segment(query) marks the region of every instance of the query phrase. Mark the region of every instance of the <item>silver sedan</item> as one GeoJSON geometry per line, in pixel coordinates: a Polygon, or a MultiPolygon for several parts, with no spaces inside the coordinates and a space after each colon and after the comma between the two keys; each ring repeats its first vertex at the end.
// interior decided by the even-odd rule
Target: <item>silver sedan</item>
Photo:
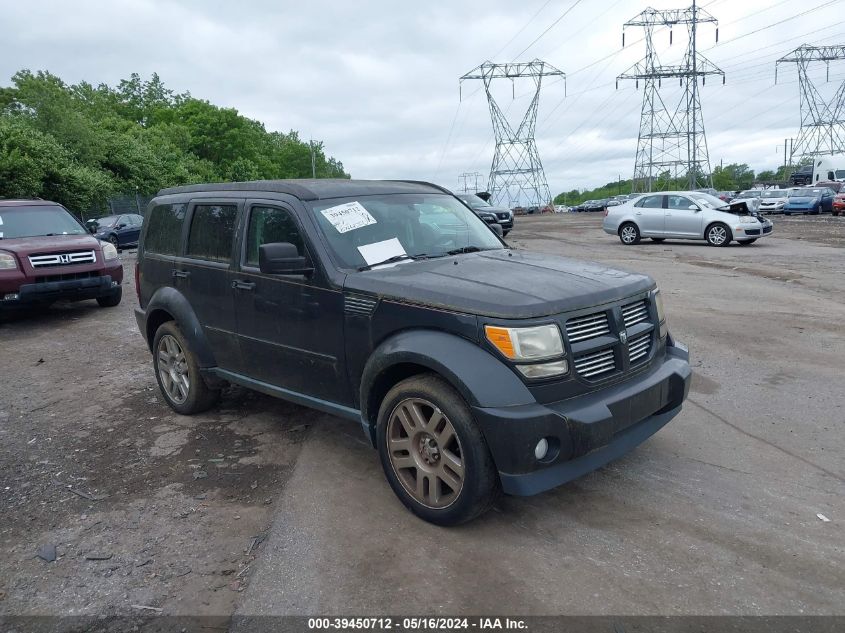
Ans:
{"type": "Polygon", "coordinates": [[[711,246],[728,246],[732,240],[742,245],[748,245],[772,233],[773,223],[747,208],[745,203],[729,204],[707,193],[675,191],[645,194],[620,206],[609,208],[604,218],[603,229],[608,234],[618,235],[624,245],[638,244],[643,237],[658,242],[668,239],[706,240],[711,246]]]}

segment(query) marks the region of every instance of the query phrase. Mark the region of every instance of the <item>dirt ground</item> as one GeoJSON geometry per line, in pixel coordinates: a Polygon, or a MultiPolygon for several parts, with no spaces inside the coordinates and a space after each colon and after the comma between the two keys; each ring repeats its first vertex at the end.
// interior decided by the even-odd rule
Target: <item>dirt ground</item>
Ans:
{"type": "MultiPolygon", "coordinates": [[[[226,391],[219,407],[201,416],[181,417],[164,405],[151,370],[151,358],[138,332],[131,309],[137,304],[133,286],[134,253],[124,252],[124,300],[116,309],[99,308],[95,302],[56,305],[44,312],[5,316],[0,326],[0,615],[231,615],[244,600],[275,525],[295,524],[303,518],[283,502],[286,486],[315,425],[323,432],[340,420],[235,387],[226,391]]],[[[693,344],[697,374],[694,392],[703,411],[713,411],[722,398],[738,396],[736,390],[720,390],[712,376],[730,372],[731,361],[695,353],[707,343],[706,333],[734,335],[720,319],[719,306],[733,310],[723,299],[760,283],[792,284],[822,300],[843,302],[845,218],[816,217],[775,218],[775,235],[747,248],[714,249],[696,244],[670,243],[627,249],[599,230],[599,214],[518,218],[510,241],[519,248],[566,254],[646,270],[663,284],[672,321],[693,344]],[[688,271],[703,270],[719,277],[701,291],[715,298],[712,313],[685,315],[685,295],[666,284],[681,260],[688,271]],[[803,255],[803,242],[813,246],[803,255]]],[[[828,446],[792,447],[789,435],[773,438],[757,430],[743,432],[761,436],[816,467],[811,484],[824,492],[828,508],[842,503],[841,461],[829,453],[841,444],[843,399],[824,384],[806,385],[799,376],[780,370],[772,355],[757,360],[770,371],[764,389],[787,390],[795,382],[840,422],[836,429],[823,414],[808,441],[828,446]]],[[[773,337],[803,335],[819,344],[819,362],[826,367],[843,359],[828,341],[841,334],[842,325],[808,317],[761,321],[780,308],[749,293],[746,316],[759,309],[761,320],[746,330],[756,346],[770,345],[773,337]]],[[[519,513],[543,532],[535,542],[547,546],[560,523],[554,515],[542,515],[537,504],[507,501],[481,529],[490,537],[519,513]]],[[[843,541],[808,531],[801,536],[819,550],[843,552],[843,541]]],[[[823,575],[818,607],[829,612],[837,573],[823,575]]],[[[352,474],[353,482],[379,477],[375,454],[365,453],[366,470],[352,474]]],[[[755,465],[755,475],[763,480],[786,467],[775,458],[755,465]]],[[[259,611],[276,594],[261,595],[270,583],[264,583],[247,603],[259,611]]],[[[378,490],[380,502],[397,506],[385,484],[378,490]]],[[[415,531],[429,528],[397,510],[415,531]]],[[[583,488],[601,487],[601,479],[588,479],[583,488]]],[[[645,545],[637,555],[640,563],[651,556],[645,545]]],[[[592,538],[586,527],[577,537],[584,543],[592,538]]],[[[808,524],[815,530],[822,520],[810,516],[808,524]]],[[[554,502],[552,512],[563,512],[565,504],[554,502]]],[[[360,442],[359,430],[342,427],[360,442]]],[[[609,526],[597,525],[589,529],[604,533],[609,526]]],[[[355,499],[356,507],[367,507],[367,500],[355,499]]],[[[478,591],[477,580],[463,578],[478,591]]],[[[468,541],[466,530],[455,537],[468,541]]],[[[718,455],[731,455],[729,445],[718,455]]],[[[599,496],[590,503],[601,508],[599,496]]]]}

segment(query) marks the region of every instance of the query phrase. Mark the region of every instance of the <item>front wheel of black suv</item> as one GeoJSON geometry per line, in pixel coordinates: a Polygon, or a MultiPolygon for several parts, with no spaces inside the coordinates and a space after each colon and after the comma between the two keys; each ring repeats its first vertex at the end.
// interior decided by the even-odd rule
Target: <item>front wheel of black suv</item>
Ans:
{"type": "Polygon", "coordinates": [[[100,307],[115,307],[119,305],[122,299],[122,288],[118,286],[113,292],[108,295],[100,297],[96,299],[100,307]]]}
{"type": "Polygon", "coordinates": [[[153,345],[153,361],[156,378],[165,400],[170,407],[179,414],[188,415],[202,412],[214,405],[218,398],[219,391],[210,389],[201,376],[196,358],[181,331],[174,321],[168,321],[160,326],[155,335],[153,345]]]}
{"type": "Polygon", "coordinates": [[[467,522],[487,511],[499,495],[499,483],[496,469],[485,440],[463,398],[444,380],[433,374],[424,374],[409,378],[395,385],[385,397],[379,410],[377,425],[377,442],[382,465],[389,484],[405,506],[422,519],[438,525],[449,526],[467,522]]]}

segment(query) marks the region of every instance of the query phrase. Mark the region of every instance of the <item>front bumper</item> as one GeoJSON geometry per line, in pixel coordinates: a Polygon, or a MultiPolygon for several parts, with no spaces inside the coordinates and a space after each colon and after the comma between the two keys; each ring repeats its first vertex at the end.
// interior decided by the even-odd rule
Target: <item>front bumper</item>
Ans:
{"type": "Polygon", "coordinates": [[[111,275],[98,276],[80,279],[34,283],[21,285],[16,293],[6,293],[17,295],[17,298],[5,299],[0,295],[0,307],[21,307],[48,303],[59,300],[68,300],[72,301],[92,299],[109,296],[120,287],[121,280],[113,279],[111,275]]]}
{"type": "Polygon", "coordinates": [[[687,348],[668,339],[664,361],[648,371],[625,382],[582,396],[546,405],[536,404],[498,408],[473,408],[497,467],[504,492],[516,495],[533,495],[575,479],[602,466],[628,452],[651,436],[677,415],[689,390],[691,372],[687,348]],[[534,455],[534,448],[541,438],[546,438],[551,448],[548,456],[539,462],[534,455]]]}

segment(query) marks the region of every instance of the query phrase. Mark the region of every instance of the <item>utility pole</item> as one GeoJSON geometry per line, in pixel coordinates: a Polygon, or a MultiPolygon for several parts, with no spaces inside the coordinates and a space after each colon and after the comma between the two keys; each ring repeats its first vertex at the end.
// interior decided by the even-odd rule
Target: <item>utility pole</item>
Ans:
{"type": "Polygon", "coordinates": [[[697,26],[701,23],[717,24],[717,19],[694,3],[691,7],[684,9],[659,10],[648,8],[623,25],[623,48],[625,39],[624,28],[634,26],[641,27],[645,30],[646,52],[645,58],[617,77],[617,88],[619,80],[634,80],[637,87],[642,79],[644,86],[643,103],[632,187],[633,192],[651,191],[655,181],[665,170],[671,172],[666,184],[680,177],[683,169],[690,189],[712,185],[712,180],[698,85],[698,77],[705,83],[707,75],[720,75],[724,84],[724,72],[697,51],[697,26]],[[670,27],[669,40],[671,45],[673,37],[672,28],[677,25],[687,25],[689,40],[682,64],[664,65],[659,61],[653,39],[654,30],[659,27],[670,27]],[[660,91],[663,78],[670,79],[677,78],[685,91],[678,103],[667,103],[660,91]]]}
{"type": "Polygon", "coordinates": [[[313,179],[316,179],[316,160],[314,148],[314,144],[313,140],[309,140],[309,145],[311,158],[312,176],[313,179]]]}
{"type": "Polygon", "coordinates": [[[535,140],[535,131],[542,78],[552,76],[562,77],[565,83],[565,73],[538,59],[530,62],[498,64],[487,61],[462,76],[459,81],[482,80],[486,94],[494,132],[495,147],[488,185],[493,202],[511,207],[525,195],[528,205],[540,206],[552,203],[551,195],[540,159],[535,140]],[[494,80],[507,79],[514,85],[515,80],[530,78],[534,84],[534,96],[517,129],[513,129],[492,94],[491,85],[494,80]]]}
{"type": "Polygon", "coordinates": [[[472,186],[472,193],[477,193],[479,190],[478,181],[481,176],[480,172],[465,172],[459,175],[459,184],[460,190],[464,193],[470,193],[470,188],[469,181],[473,180],[474,184],[472,186]]]}
{"type": "Polygon", "coordinates": [[[827,67],[827,77],[829,81],[830,61],[845,60],[845,45],[821,46],[813,46],[804,44],[776,61],[776,82],[778,68],[781,63],[797,63],[799,78],[801,125],[797,136],[790,152],[790,164],[794,164],[796,153],[800,160],[821,155],[845,153],[845,79],[830,100],[823,98],[808,73],[808,67],[815,62],[824,62],[827,67]]]}

